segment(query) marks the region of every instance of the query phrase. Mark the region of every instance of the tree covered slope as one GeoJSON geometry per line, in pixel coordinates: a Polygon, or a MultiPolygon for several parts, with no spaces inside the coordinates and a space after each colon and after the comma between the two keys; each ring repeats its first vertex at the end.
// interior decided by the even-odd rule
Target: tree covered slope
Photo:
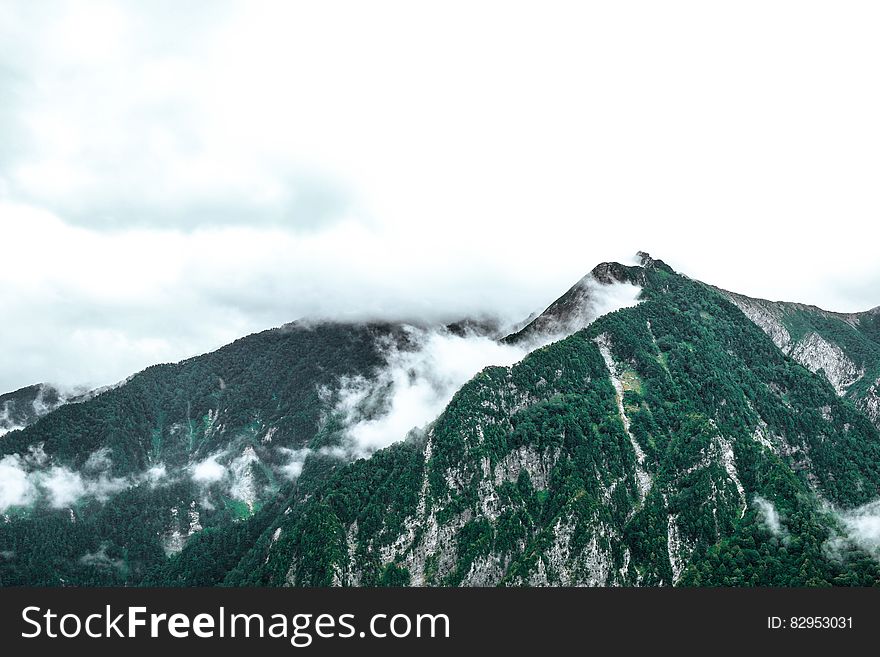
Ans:
{"type": "Polygon", "coordinates": [[[846,511],[869,503],[880,494],[880,436],[867,417],[826,380],[784,354],[765,333],[719,291],[674,273],[662,263],[646,260],[644,267],[619,269],[628,280],[637,280],[643,288],[640,304],[607,315],[569,337],[535,351],[511,367],[488,367],[462,388],[428,432],[339,469],[304,491],[302,482],[294,483],[251,519],[228,528],[203,532],[146,580],[155,584],[295,585],[777,585],[872,584],[878,581],[878,564],[846,522],[846,511]]]}
{"type": "MultiPolygon", "coordinates": [[[[465,321],[446,327],[444,335],[479,335],[499,357],[541,345],[510,366],[489,366],[461,386],[432,423],[417,432],[379,421],[393,411],[393,386],[421,377],[418,368],[443,366],[438,360],[396,358],[419,348],[417,335],[401,324],[296,324],[250,336],[208,355],[148,369],[115,388],[66,404],[0,439],[0,584],[280,585],[868,585],[880,582],[879,544],[861,529],[880,499],[880,440],[870,392],[880,360],[876,313],[844,316],[790,304],[774,304],[727,293],[677,274],[663,262],[640,253],[641,267],[603,263],[519,331],[494,344],[486,335],[497,327],[465,321]],[[366,421],[387,447],[361,459],[350,447],[354,419],[366,421]]],[[[416,404],[427,391],[415,385],[407,399],[416,404]]]]}
{"type": "MultiPolygon", "coordinates": [[[[61,406],[23,429],[0,437],[0,584],[135,583],[150,568],[180,549],[193,534],[249,516],[277,493],[295,473],[288,469],[300,450],[333,440],[332,429],[322,423],[339,382],[355,377],[369,378],[383,363],[383,352],[392,344],[405,349],[410,338],[399,324],[297,324],[245,337],[217,351],[178,363],[151,367],[118,386],[61,406]]],[[[337,466],[337,459],[312,458],[308,466],[320,472],[337,466]]]]}
{"type": "Polygon", "coordinates": [[[51,385],[43,384],[38,384],[0,395],[0,436],[12,431],[21,429],[31,424],[41,417],[49,413],[69,401],[64,393],[51,385]]]}

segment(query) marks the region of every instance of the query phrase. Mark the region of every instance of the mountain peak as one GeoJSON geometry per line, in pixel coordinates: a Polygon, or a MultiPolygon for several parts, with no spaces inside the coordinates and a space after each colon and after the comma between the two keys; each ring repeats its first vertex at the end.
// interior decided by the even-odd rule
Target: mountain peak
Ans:
{"type": "Polygon", "coordinates": [[[659,259],[652,258],[649,253],[642,251],[638,251],[636,254],[636,258],[640,266],[646,269],[656,269],[663,270],[669,273],[676,273],[673,269],[663,261],[659,259]]]}
{"type": "Polygon", "coordinates": [[[542,312],[526,321],[523,328],[505,338],[505,342],[514,343],[539,339],[558,338],[581,329],[605,313],[636,303],[642,287],[647,283],[646,268],[626,265],[616,262],[604,262],[599,264],[542,312]]]}
{"type": "Polygon", "coordinates": [[[593,268],[589,274],[582,279],[582,283],[592,278],[604,285],[608,285],[616,283],[622,283],[643,284],[644,272],[637,267],[624,265],[617,262],[603,262],[593,268]]]}

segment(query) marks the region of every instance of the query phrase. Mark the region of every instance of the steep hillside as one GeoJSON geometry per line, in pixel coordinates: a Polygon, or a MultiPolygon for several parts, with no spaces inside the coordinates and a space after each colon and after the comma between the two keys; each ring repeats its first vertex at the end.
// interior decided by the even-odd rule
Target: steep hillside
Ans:
{"type": "Polygon", "coordinates": [[[864,585],[880,582],[880,543],[871,532],[880,495],[880,445],[875,400],[880,361],[876,312],[842,316],[810,307],[748,299],[678,275],[663,262],[640,253],[640,267],[604,262],[516,333],[496,342],[497,323],[467,320],[433,328],[393,324],[297,323],[244,338],[209,355],[147,369],[115,387],[75,398],[36,419],[37,388],[18,392],[10,401],[36,410],[25,429],[8,432],[0,443],[0,584],[311,585],[864,585]]]}
{"type": "Polygon", "coordinates": [[[851,400],[869,416],[876,426],[880,427],[880,308],[860,313],[835,313],[804,304],[768,301],[720,290],[753,321],[767,333],[781,350],[814,372],[822,372],[839,394],[851,400]]]}
{"type": "Polygon", "coordinates": [[[49,413],[69,401],[65,394],[53,386],[46,384],[36,384],[8,393],[0,395],[0,436],[9,432],[21,429],[31,424],[41,417],[49,413]]]}
{"type": "MultiPolygon", "coordinates": [[[[725,296],[648,259],[641,268],[608,267],[642,286],[641,303],[606,315],[572,336],[537,350],[512,367],[489,367],[463,387],[428,431],[340,469],[305,492],[297,481],[250,520],[220,531],[202,533],[145,581],[156,584],[299,585],[665,585],[674,584],[767,585],[873,584],[880,576],[877,563],[846,519],[848,511],[874,501],[880,493],[880,434],[867,418],[825,380],[787,356],[725,296]]],[[[565,298],[547,310],[552,314],[565,307],[565,298]]]]}
{"type": "MultiPolygon", "coordinates": [[[[616,309],[636,303],[646,280],[643,268],[613,263],[601,263],[580,280],[542,312],[529,320],[518,330],[502,340],[511,344],[532,344],[538,346],[553,340],[563,338],[587,326],[601,316],[616,309]]],[[[669,269],[662,261],[654,261],[648,254],[640,252],[639,256],[643,264],[648,263],[659,268],[669,269]]]]}
{"type": "Polygon", "coordinates": [[[182,548],[189,537],[205,528],[227,525],[251,514],[290,480],[309,467],[319,474],[338,465],[338,459],[321,457],[320,447],[339,443],[338,428],[324,421],[342,380],[369,379],[383,366],[388,348],[406,349],[411,339],[404,326],[388,324],[298,324],[249,336],[212,353],[179,363],[151,367],[118,386],[59,407],[23,430],[7,433],[0,442],[0,514],[0,583],[108,583],[136,581],[146,569],[182,548]],[[304,464],[301,454],[313,448],[316,456],[304,464]]]}

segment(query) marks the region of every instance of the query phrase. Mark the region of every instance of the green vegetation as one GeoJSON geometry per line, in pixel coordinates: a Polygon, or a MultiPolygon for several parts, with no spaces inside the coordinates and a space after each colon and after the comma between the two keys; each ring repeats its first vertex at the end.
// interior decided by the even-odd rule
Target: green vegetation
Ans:
{"type": "MultiPolygon", "coordinates": [[[[2,583],[120,583],[159,585],[375,585],[379,586],[493,584],[752,585],[872,585],[880,581],[879,563],[843,540],[844,530],[820,500],[846,510],[880,497],[880,433],[849,398],[839,398],[826,380],[785,356],[757,326],[718,292],[653,260],[647,267],[606,266],[599,274],[643,286],[642,303],[604,316],[582,331],[535,351],[513,367],[488,367],[462,387],[428,431],[346,465],[316,457],[293,484],[266,480],[274,494],[261,500],[252,514],[231,500],[215,510],[202,509],[202,525],[181,550],[167,558],[160,536],[168,530],[167,508],[178,507],[181,517],[199,496],[192,483],[131,489],[104,505],[92,501],[73,524],[64,512],[42,509],[0,527],[0,551],[18,553],[34,542],[52,542],[27,561],[0,562],[2,583]],[[606,358],[610,357],[623,394],[622,415],[606,358]],[[84,553],[107,556],[82,561],[84,553]]],[[[41,441],[57,457],[79,465],[97,447],[110,446],[117,470],[134,473],[159,460],[182,463],[232,445],[257,445],[267,426],[277,428],[273,442],[290,447],[331,444],[334,422],[321,423],[319,388],[376,365],[375,328],[359,330],[325,327],[317,340],[302,330],[263,334],[227,353],[150,370],[92,402],[49,415],[2,447],[7,454],[41,441]]],[[[790,315],[790,332],[821,331],[867,368],[880,366],[875,322],[861,321],[858,328],[802,311],[790,315]]],[[[551,307],[570,311],[575,288],[551,307]]]]}

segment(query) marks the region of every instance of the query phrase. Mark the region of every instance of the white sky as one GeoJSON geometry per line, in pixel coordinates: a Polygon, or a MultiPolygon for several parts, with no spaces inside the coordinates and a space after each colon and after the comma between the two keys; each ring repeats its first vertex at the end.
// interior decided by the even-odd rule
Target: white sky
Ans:
{"type": "Polygon", "coordinates": [[[627,259],[640,248],[697,278],[752,295],[810,302],[837,310],[861,310],[880,304],[880,263],[877,259],[880,164],[880,93],[876,70],[880,57],[880,6],[875,2],[454,2],[38,2],[0,1],[0,391],[39,381],[106,384],[155,362],[179,359],[304,315],[454,316],[484,310],[515,318],[546,305],[601,260],[627,259]]]}

